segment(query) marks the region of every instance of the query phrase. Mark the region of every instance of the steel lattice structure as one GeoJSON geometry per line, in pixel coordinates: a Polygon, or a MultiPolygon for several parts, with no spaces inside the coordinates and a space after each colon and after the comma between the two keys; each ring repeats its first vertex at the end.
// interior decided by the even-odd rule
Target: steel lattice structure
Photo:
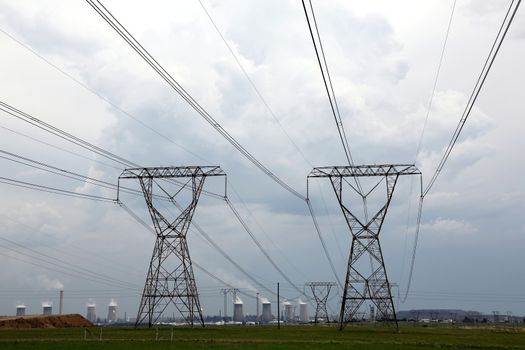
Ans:
{"type": "Polygon", "coordinates": [[[189,227],[199,199],[206,177],[213,176],[226,176],[219,166],[184,166],[180,167],[164,167],[132,168],[124,170],[119,177],[119,186],[122,179],[138,179],[157,235],[136,320],[135,326],[147,322],[149,327],[156,323],[169,305],[173,305],[180,313],[187,323],[193,326],[195,319],[204,327],[204,322],[190,256],[186,238],[189,227]],[[154,184],[162,189],[172,202],[175,203],[175,198],[183,189],[179,189],[174,195],[169,194],[157,183],[156,179],[168,179],[170,178],[190,178],[188,182],[184,187],[191,192],[191,199],[187,207],[172,221],[168,220],[154,204],[154,184]]]}
{"type": "Polygon", "coordinates": [[[337,285],[335,282],[307,282],[304,287],[310,287],[313,295],[316,302],[315,323],[317,324],[319,319],[324,315],[326,322],[330,322],[327,307],[327,303],[331,288],[337,285]]]}
{"type": "MultiPolygon", "coordinates": [[[[347,323],[358,319],[357,315],[361,307],[366,300],[371,301],[377,308],[376,319],[384,321],[393,321],[398,326],[390,285],[388,279],[379,238],[380,232],[399,176],[408,175],[421,175],[420,171],[413,164],[385,164],[379,165],[342,166],[320,167],[314,168],[307,178],[329,178],[343,214],[352,236],[352,240],[348,263],[339,320],[341,330],[347,323]],[[355,214],[350,211],[343,199],[343,188],[345,183],[357,193],[357,189],[343,178],[350,177],[370,177],[368,176],[383,177],[386,185],[386,203],[370,218],[363,221],[359,220],[355,214]],[[367,272],[359,266],[361,262],[366,262],[370,261],[371,271],[367,272]]],[[[378,183],[363,198],[375,191],[380,183],[378,183]]]]}

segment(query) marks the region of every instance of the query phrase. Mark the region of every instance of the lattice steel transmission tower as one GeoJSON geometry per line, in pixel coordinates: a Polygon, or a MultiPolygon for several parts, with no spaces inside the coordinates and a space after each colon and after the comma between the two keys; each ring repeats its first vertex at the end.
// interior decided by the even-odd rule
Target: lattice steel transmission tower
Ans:
{"type": "Polygon", "coordinates": [[[316,303],[315,320],[316,325],[319,319],[324,316],[326,322],[330,322],[327,307],[327,303],[331,288],[337,285],[335,282],[307,282],[304,287],[310,287],[316,303]]]}
{"type": "Polygon", "coordinates": [[[379,238],[380,232],[399,176],[408,175],[421,175],[420,171],[412,164],[387,164],[383,165],[335,166],[314,168],[307,178],[329,178],[352,237],[351,247],[350,251],[339,319],[341,330],[349,322],[357,320],[362,308],[366,309],[364,302],[368,300],[376,306],[376,320],[391,321],[398,327],[395,310],[379,238]],[[357,214],[349,208],[349,203],[343,199],[343,188],[348,188],[356,193],[362,198],[364,204],[369,195],[377,190],[383,181],[386,186],[386,200],[377,212],[369,219],[367,210],[365,206],[365,219],[359,219],[357,214]],[[360,191],[349,182],[345,178],[354,178],[356,185],[359,177],[382,177],[367,193],[360,191]]]}
{"type": "Polygon", "coordinates": [[[124,179],[138,179],[151,217],[156,234],[156,239],[138,312],[135,326],[147,322],[149,327],[158,321],[162,314],[170,305],[175,307],[186,322],[192,326],[196,320],[204,327],[204,322],[187,242],[186,236],[202,190],[206,177],[227,175],[217,166],[184,166],[180,167],[164,167],[132,168],[124,170],[119,177],[119,193],[120,189],[120,181],[124,179]],[[175,202],[175,197],[182,197],[181,193],[184,189],[189,190],[189,203],[174,220],[169,219],[169,213],[163,206],[157,205],[159,200],[169,201],[180,207],[179,201],[175,202]],[[179,188],[172,194],[159,184],[160,181],[170,181],[164,183],[172,185],[176,178],[189,178],[188,183],[176,183],[179,188]],[[162,214],[161,207],[165,210],[162,214]],[[161,190],[161,194],[155,193],[161,190]]]}

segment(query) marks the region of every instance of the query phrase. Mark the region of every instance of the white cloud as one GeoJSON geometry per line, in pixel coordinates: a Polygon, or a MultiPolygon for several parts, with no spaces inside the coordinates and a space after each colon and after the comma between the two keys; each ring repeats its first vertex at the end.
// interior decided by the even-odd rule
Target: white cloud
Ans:
{"type": "Polygon", "coordinates": [[[426,233],[427,232],[432,234],[455,235],[461,235],[477,233],[479,230],[469,222],[462,220],[449,219],[439,218],[438,218],[430,222],[421,225],[421,231],[426,233]]]}

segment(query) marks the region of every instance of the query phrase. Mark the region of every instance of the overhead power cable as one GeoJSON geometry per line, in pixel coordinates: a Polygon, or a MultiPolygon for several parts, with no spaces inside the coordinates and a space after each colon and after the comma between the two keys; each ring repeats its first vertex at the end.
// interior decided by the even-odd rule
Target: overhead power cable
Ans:
{"type": "Polygon", "coordinates": [[[248,233],[252,240],[256,245],[262,253],[271,264],[288,283],[296,290],[301,294],[304,294],[303,290],[297,287],[275,262],[270,256],[265,249],[257,239],[251,230],[241,216],[228,197],[223,198],[237,219],[241,224],[246,232],[248,233]]]}
{"type": "Polygon", "coordinates": [[[448,145],[430,181],[422,192],[419,204],[416,231],[410,268],[409,276],[406,289],[402,301],[406,301],[410,290],[418,240],[421,219],[421,215],[423,204],[423,200],[433,186],[450,155],[469,116],[483,86],[490,70],[505,38],[509,28],[521,3],[521,0],[512,0],[507,11],[486,59],[481,72],[478,78],[460,119],[458,124],[448,145]]]}
{"type": "Polygon", "coordinates": [[[197,158],[206,162],[206,160],[182,145],[176,142],[171,138],[159,131],[153,128],[148,124],[142,121],[127,111],[124,110],[120,107],[98,92],[89,87],[89,86],[72,75],[63,70],[27,45],[22,42],[6,31],[0,28],[0,32],[1,32],[19,45],[27,50],[47,64],[83,88],[102,100],[121,113],[165,140],[171,143],[197,158]]]}
{"type": "MultiPolygon", "coordinates": [[[[0,158],[1,158],[24,165],[41,170],[57,175],[97,186],[108,189],[117,190],[118,185],[106,181],[83,175],[42,162],[31,159],[14,153],[5,151],[0,149],[0,158]]],[[[120,185],[120,191],[127,193],[143,197],[142,191],[120,185]]],[[[155,198],[169,201],[168,197],[158,195],[154,195],[155,198]]]]}
{"type": "Polygon", "coordinates": [[[208,11],[201,0],[198,0],[202,8],[213,27],[232,56],[238,66],[254,91],[257,96],[265,107],[268,112],[272,117],[275,121],[281,130],[285,135],[296,150],[301,156],[305,162],[313,168],[314,167],[308,160],[295,141],[291,137],[282,124],[277,116],[253,81],[243,65],[230,45],[227,41],[208,11]]]}
{"type": "Polygon", "coordinates": [[[303,200],[306,198],[277,176],[250,153],[232,136],[187,92],[157,61],[112,14],[100,1],[96,0],[85,0],[124,40],[147,64],[201,116],[222,136],[240,152],[245,157],[265,174],[293,195],[303,200]]]}
{"type": "MultiPolygon", "coordinates": [[[[448,40],[453,19],[456,6],[456,0],[454,0],[452,6],[444,41],[442,47],[438,65],[436,72],[430,97],[427,107],[427,110],[423,126],[416,150],[414,164],[417,162],[417,159],[420,152],[425,132],[431,112],[436,89],[439,78],[444,57],[448,40]]],[[[416,253],[419,237],[424,198],[423,193],[421,175],[420,177],[420,194],[415,231],[408,277],[406,291],[403,297],[398,300],[402,303],[406,302],[411,285],[415,261],[416,253]]],[[[412,198],[412,192],[413,188],[411,183],[409,194],[409,198],[412,198]]],[[[408,212],[410,217],[411,207],[411,202],[409,202],[408,212]]],[[[408,230],[408,225],[409,219],[407,219],[407,232],[408,230]]],[[[403,266],[404,264],[404,256],[403,258],[403,266]]]]}
{"type": "MultiPolygon", "coordinates": [[[[89,91],[125,115],[129,117],[148,129],[149,129],[165,139],[186,150],[186,149],[161,133],[159,131],[152,128],[135,117],[128,112],[123,110],[99,93],[91,89],[87,85],[75,78],[70,74],[62,70],[57,66],[39,54],[28,46],[18,40],[4,30],[0,29],[5,35],[32,53],[49,65],[60,72],[64,75],[72,80],[82,87],[89,91]]],[[[247,76],[257,93],[263,101],[263,102],[274,117],[284,132],[288,135],[271,109],[260,93],[251,79],[247,76]]],[[[29,138],[38,142],[46,144],[52,147],[57,148],[70,153],[72,152],[60,148],[40,140],[36,140],[35,138],[28,136],[7,128],[3,128],[10,131],[29,138]]],[[[305,160],[305,161],[309,163],[293,140],[289,137],[291,142],[294,144],[305,160]]],[[[205,195],[217,197],[215,194],[209,193],[206,191],[202,191],[205,195]]],[[[97,160],[91,159],[92,160],[107,166],[114,167],[112,166],[97,160]]],[[[106,155],[95,152],[96,153],[112,160],[114,160],[106,155]]],[[[78,153],[73,154],[86,158],[78,153]]],[[[240,65],[241,69],[246,73],[242,65],[240,65]]],[[[193,154],[202,160],[203,158],[193,154]]],[[[313,211],[309,213],[313,216],[313,211]]],[[[319,228],[315,229],[319,232],[319,228]]],[[[210,20],[213,21],[210,16],[210,20]]]]}
{"type": "MultiPolygon", "coordinates": [[[[61,129],[43,121],[0,100],[0,110],[16,118],[62,139],[66,141],[74,144],[82,148],[99,155],[105,158],[120,164],[122,166],[139,168],[143,166],[119,156],[113,153],[91,143],[69,133],[61,129]]],[[[166,181],[173,183],[179,186],[183,186],[186,190],[190,188],[186,185],[174,179],[166,179],[166,181]]],[[[201,192],[205,195],[221,199],[222,197],[214,193],[204,190],[201,192]]]]}
{"type": "Polygon", "coordinates": [[[434,184],[448,159],[470,114],[489,73],[492,66],[504,40],[522,0],[513,0],[509,7],[488,55],[482,69],[460,119],[458,124],[448,145],[431,179],[423,192],[423,196],[426,196],[434,184]]]}
{"type": "MultiPolygon", "coordinates": [[[[269,293],[274,294],[276,293],[262,284],[229,256],[203,229],[197,224],[195,220],[192,220],[192,225],[203,238],[213,247],[227,260],[242,273],[260,288],[263,289],[269,293]]],[[[119,203],[127,213],[150,232],[157,237],[157,234],[153,228],[145,222],[128,207],[123,204],[124,203],[119,202],[119,203]]],[[[172,201],[177,208],[182,211],[184,209],[176,201],[172,201]]]]}
{"type": "MultiPolygon", "coordinates": [[[[42,125],[46,131],[50,129],[53,130],[55,135],[63,135],[62,138],[69,141],[73,139],[75,144],[80,145],[89,150],[93,150],[94,146],[98,154],[105,156],[112,160],[116,158],[135,166],[137,165],[121,157],[115,155],[61,130],[39,120],[17,109],[0,101],[0,109],[7,113],[25,121],[30,120],[32,125],[42,125]]],[[[0,152],[20,160],[15,160],[5,157],[4,158],[51,172],[55,174],[72,178],[78,180],[77,177],[90,183],[107,187],[115,187],[115,185],[59,168],[5,151],[0,152]],[[31,165],[26,162],[35,163],[31,165]]],[[[24,182],[17,180],[0,177],[0,182],[32,189],[36,189],[52,193],[67,195],[74,197],[87,198],[97,200],[104,200],[116,202],[114,199],[91,195],[81,194],[75,192],[24,182]]],[[[132,213],[129,208],[118,202],[120,206],[136,219],[141,219],[132,213]]],[[[240,266],[228,257],[227,257],[232,263],[242,270],[240,266]]],[[[258,285],[264,288],[270,293],[276,293],[262,285],[258,285]]],[[[133,194],[137,194],[134,190],[122,187],[129,192],[131,190],[133,194]]],[[[219,250],[220,253],[226,256],[225,251],[219,250]]],[[[256,283],[258,283],[257,279],[251,279],[256,283]]],[[[160,196],[165,200],[169,198],[160,196]]],[[[201,234],[207,235],[201,230],[201,234]]],[[[183,183],[183,187],[188,186],[183,183]]],[[[148,227],[143,221],[141,222],[148,227]]],[[[213,245],[218,248],[217,244],[213,245]]],[[[217,197],[219,195],[213,194],[217,197]]]]}
{"type": "Polygon", "coordinates": [[[333,262],[321,233],[320,228],[313,210],[313,208],[309,200],[310,199],[307,199],[307,203],[316,231],[317,234],[320,240],[326,257],[329,262],[332,271],[337,281],[340,288],[343,289],[343,285],[336,270],[333,262]]]}
{"type": "Polygon", "coordinates": [[[31,253],[27,253],[18,249],[10,247],[4,245],[0,245],[2,247],[17,253],[18,254],[37,260],[46,264],[52,265],[71,272],[77,274],[82,277],[87,277],[93,279],[104,281],[107,283],[113,284],[118,286],[133,287],[138,287],[132,283],[125,281],[90,270],[63,260],[35,250],[5,237],[0,237],[1,240],[19,248],[26,250],[31,253]]]}
{"type": "MultiPolygon", "coordinates": [[[[315,16],[315,12],[311,0],[309,0],[309,6],[312,17],[312,21],[311,20],[304,0],[302,0],[303,7],[309,30],[312,41],[325,88],[330,105],[333,117],[336,124],[339,136],[349,166],[354,164],[347,137],[345,131],[333,86],[326,58],[321,39],[317,23],[315,16]],[[312,26],[312,22],[313,22],[315,29],[315,36],[312,26]]],[[[358,188],[358,193],[363,197],[363,191],[358,179],[354,178],[355,181],[358,188]]]]}
{"type": "Polygon", "coordinates": [[[105,202],[110,202],[114,203],[115,199],[99,196],[75,192],[48,186],[41,185],[32,183],[9,178],[5,177],[0,177],[0,182],[6,184],[18,187],[30,189],[35,190],[62,195],[66,196],[79,198],[105,202]]]}

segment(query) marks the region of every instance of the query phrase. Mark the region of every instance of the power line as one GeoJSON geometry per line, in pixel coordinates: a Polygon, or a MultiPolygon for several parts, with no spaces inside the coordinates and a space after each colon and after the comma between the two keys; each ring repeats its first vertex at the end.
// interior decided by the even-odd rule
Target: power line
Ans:
{"type": "Polygon", "coordinates": [[[459,122],[447,147],[431,179],[423,192],[423,196],[426,196],[434,184],[450,155],[469,116],[482,88],[490,70],[505,38],[509,28],[522,1],[518,0],[514,7],[515,0],[512,0],[489,53],[471,94],[463,112],[459,122]]]}
{"type": "Polygon", "coordinates": [[[95,272],[77,265],[73,264],[61,259],[57,258],[28,247],[9,239],[0,236],[0,240],[1,240],[10,244],[26,250],[34,254],[44,257],[45,258],[40,258],[36,256],[26,253],[22,252],[19,250],[1,245],[0,246],[4,248],[15,252],[21,255],[23,255],[51,265],[59,267],[78,274],[83,277],[88,277],[103,280],[109,283],[122,286],[132,286],[137,287],[134,284],[109,276],[95,272]],[[47,258],[56,262],[46,260],[47,258]]]}
{"type": "Polygon", "coordinates": [[[5,177],[0,177],[0,182],[6,184],[18,187],[36,190],[51,193],[58,194],[66,196],[79,198],[105,202],[115,202],[115,199],[99,196],[79,193],[48,186],[40,185],[28,182],[13,179],[5,177]]]}
{"type": "Polygon", "coordinates": [[[245,77],[256,94],[265,107],[268,112],[272,117],[275,121],[281,130],[292,144],[296,150],[301,156],[306,163],[312,167],[313,166],[307,159],[295,141],[291,137],[284,127],[275,113],[261,93],[237,56],[232,48],[229,44],[201,0],[198,0],[201,6],[207,17],[210,21],[215,30],[220,37],[245,77]]]}
{"type": "Polygon", "coordinates": [[[97,97],[102,100],[121,113],[162,138],[178,147],[197,158],[204,161],[206,160],[191,151],[191,150],[176,142],[171,138],[160,132],[141,120],[112,102],[107,98],[90,87],[72,75],[63,70],[40,54],[29,46],[25,44],[6,31],[0,28],[0,31],[9,38],[33,54],[54,69],[97,97]]]}
{"type": "MultiPolygon", "coordinates": [[[[116,184],[83,175],[67,170],[53,166],[43,162],[38,161],[13,153],[5,151],[0,149],[0,153],[7,156],[0,155],[1,158],[37,169],[42,170],[57,175],[97,186],[108,189],[115,190],[119,188],[116,184]]],[[[138,190],[120,185],[120,189],[124,192],[140,196],[142,197],[142,192],[138,190]]],[[[163,196],[155,195],[156,198],[169,201],[169,198],[163,196]]]]}
{"type": "MultiPolygon", "coordinates": [[[[209,235],[197,224],[195,220],[192,220],[192,224],[199,234],[228,261],[242,273],[260,288],[263,289],[269,293],[276,294],[272,290],[263,285],[255,278],[250,274],[241,266],[230,257],[209,235]]],[[[157,234],[154,230],[129,208],[122,203],[119,203],[125,210],[129,215],[143,226],[149,231],[156,236],[157,234]]],[[[180,205],[176,202],[172,201],[175,206],[180,210],[183,210],[180,205]]]]}
{"type": "MultiPolygon", "coordinates": [[[[43,121],[0,100],[0,110],[18,119],[69,142],[74,144],[89,151],[97,154],[105,158],[120,164],[125,167],[133,167],[140,168],[141,166],[135,163],[113,153],[91,143],[69,133],[61,129],[43,121]]],[[[187,189],[187,186],[174,179],[166,179],[166,181],[177,184],[187,189]]],[[[203,190],[203,194],[217,198],[222,198],[214,193],[203,190]]]]}
{"type": "Polygon", "coordinates": [[[325,242],[322,236],[316,217],[314,214],[313,208],[309,200],[310,199],[307,199],[307,203],[314,225],[317,234],[320,240],[326,257],[329,262],[332,271],[341,289],[343,289],[343,285],[336,270],[333,262],[329,253],[325,242]]]}
{"type": "MultiPolygon", "coordinates": [[[[420,152],[424,135],[432,108],[433,101],[439,78],[451,27],[454,15],[456,4],[456,0],[454,0],[453,3],[441,52],[439,61],[431,93],[423,126],[417,147],[414,161],[414,165],[417,161],[417,158],[420,152]]],[[[406,291],[404,295],[400,300],[403,304],[407,299],[412,280],[416,254],[419,236],[424,199],[422,185],[422,179],[420,175],[420,195],[417,216],[415,233],[408,278],[407,283],[406,291]]],[[[413,188],[411,183],[409,194],[409,198],[412,198],[412,192],[413,188]]],[[[410,216],[411,203],[409,201],[408,216],[410,216]]],[[[408,230],[408,220],[407,218],[407,232],[408,230]]],[[[403,256],[403,265],[405,260],[403,256]]]]}
{"type": "Polygon", "coordinates": [[[290,279],[274,261],[266,251],[257,239],[246,223],[242,218],[237,210],[233,205],[233,204],[228,197],[223,198],[227,204],[236,217],[243,227],[246,232],[248,233],[252,240],[263,254],[266,258],[279,273],[290,285],[300,293],[303,294],[305,293],[295,285],[290,279]]]}
{"type": "MultiPolygon", "coordinates": [[[[311,0],[309,0],[310,10],[312,15],[312,19],[315,29],[317,40],[315,38],[307,8],[304,0],[302,0],[303,7],[309,30],[312,41],[325,88],[339,136],[347,161],[349,165],[354,165],[354,164],[347,137],[345,131],[336,97],[333,86],[326,58],[321,39],[315,15],[315,12],[311,0]],[[319,48],[318,50],[317,43],[319,43],[319,48]]],[[[363,192],[359,180],[355,177],[356,184],[359,190],[358,193],[363,196],[363,192]]]]}
{"type": "MultiPolygon", "coordinates": [[[[412,255],[408,282],[404,297],[402,299],[403,303],[407,299],[409,292],[412,279],[414,265],[419,235],[423,203],[423,200],[433,186],[450,155],[469,116],[491,68],[504,40],[509,28],[520,5],[521,0],[518,0],[513,9],[514,2],[516,1],[512,0],[507,11],[481,71],[458,124],[448,145],[431,179],[422,193],[420,198],[414,243],[412,255]]],[[[420,147],[421,141],[418,147],[420,147]]]]}
{"type": "Polygon", "coordinates": [[[158,62],[128,31],[99,0],[86,0],[91,7],[101,16],[148,65],[174,90],[202,117],[222,136],[244,156],[265,174],[286,190],[295,196],[303,200],[306,198],[298,192],[272,172],[248,151],[232,136],[197,102],[158,62]]]}

